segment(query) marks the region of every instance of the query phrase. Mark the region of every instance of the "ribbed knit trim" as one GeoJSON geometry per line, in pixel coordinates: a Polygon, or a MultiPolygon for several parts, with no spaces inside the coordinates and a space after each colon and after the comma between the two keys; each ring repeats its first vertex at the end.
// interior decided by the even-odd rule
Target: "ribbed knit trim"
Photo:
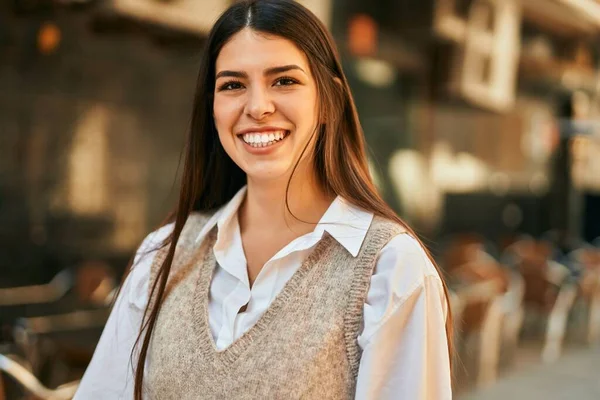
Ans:
{"type": "MultiPolygon", "coordinates": [[[[178,266],[182,266],[190,262],[190,257],[193,253],[189,250],[193,245],[190,241],[194,240],[200,231],[209,220],[212,214],[193,212],[188,217],[177,244],[174,259],[168,279],[172,279],[175,270],[178,266]]],[[[154,257],[150,270],[148,290],[148,307],[152,307],[155,301],[155,297],[151,296],[152,288],[161,267],[168,254],[170,244],[159,249],[154,257]]],[[[201,251],[198,247],[195,251],[201,251]]]]}
{"type": "Polygon", "coordinates": [[[354,270],[354,277],[348,301],[347,310],[344,317],[345,335],[348,359],[352,376],[355,380],[358,375],[361,351],[358,345],[357,337],[363,323],[363,317],[364,306],[370,285],[370,282],[379,252],[393,237],[405,231],[403,227],[391,221],[384,220],[383,218],[375,217],[372,222],[358,257],[360,257],[354,270]]]}
{"type": "MultiPolygon", "coordinates": [[[[325,234],[323,238],[311,253],[304,261],[300,267],[292,276],[256,323],[239,338],[226,348],[222,350],[217,350],[210,328],[208,317],[208,301],[211,279],[216,263],[213,252],[209,246],[205,255],[202,269],[194,295],[194,325],[199,336],[199,345],[203,354],[213,360],[220,369],[224,370],[233,363],[246,351],[253,341],[258,339],[278,316],[281,310],[288,304],[311,269],[321,258],[325,250],[329,248],[334,240],[329,234],[325,234]]],[[[211,247],[216,239],[216,232],[212,231],[208,242],[211,247]]]]}
{"type": "MultiPolygon", "coordinates": [[[[177,246],[176,255],[172,269],[187,268],[191,262],[200,267],[194,273],[196,282],[194,290],[193,319],[194,333],[201,351],[207,360],[212,360],[218,375],[226,374],[227,370],[264,332],[280,313],[280,310],[288,304],[314,265],[320,261],[326,251],[336,244],[335,240],[326,232],[315,248],[289,280],[261,317],[252,327],[225,349],[217,350],[209,325],[208,306],[210,287],[214,270],[217,264],[212,247],[216,239],[216,227],[211,230],[199,247],[189,241],[195,237],[211,216],[195,214],[186,226],[177,246]]],[[[357,337],[363,323],[363,311],[377,257],[382,248],[395,236],[406,231],[400,224],[378,217],[374,217],[355,264],[352,283],[349,294],[344,317],[344,335],[351,376],[355,381],[358,374],[361,350],[358,345],[357,337]]],[[[157,253],[151,269],[151,284],[156,277],[158,271],[168,252],[168,245],[157,253]]]]}

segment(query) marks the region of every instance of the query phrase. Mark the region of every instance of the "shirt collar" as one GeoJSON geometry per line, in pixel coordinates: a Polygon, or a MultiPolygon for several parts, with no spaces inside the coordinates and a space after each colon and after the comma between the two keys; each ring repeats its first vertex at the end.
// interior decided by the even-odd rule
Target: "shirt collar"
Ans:
{"type": "Polygon", "coordinates": [[[351,204],[342,197],[337,196],[323,216],[314,231],[326,231],[354,257],[357,257],[373,218],[373,213],[361,209],[351,204]]]}
{"type": "MultiPolygon", "coordinates": [[[[373,218],[373,213],[361,209],[351,204],[342,197],[337,196],[331,204],[315,228],[313,234],[320,236],[326,231],[354,257],[357,257],[373,218]]],[[[218,227],[217,238],[217,242],[228,243],[233,235],[232,229],[230,229],[232,219],[237,216],[237,212],[246,195],[246,185],[226,204],[222,207],[211,217],[198,236],[196,240],[201,240],[215,225],[218,227]]]]}
{"type": "Polygon", "coordinates": [[[240,206],[245,197],[247,186],[244,186],[239,190],[229,202],[216,211],[201,230],[196,239],[196,242],[201,241],[208,233],[211,230],[216,226],[218,227],[217,237],[217,241],[223,240],[223,235],[231,235],[231,230],[226,229],[233,217],[235,217],[240,206]]]}

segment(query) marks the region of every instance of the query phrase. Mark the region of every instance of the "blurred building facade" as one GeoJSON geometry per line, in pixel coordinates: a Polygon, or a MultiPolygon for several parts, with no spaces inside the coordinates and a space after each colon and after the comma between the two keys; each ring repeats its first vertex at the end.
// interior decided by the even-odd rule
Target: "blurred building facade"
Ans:
{"type": "MultiPolygon", "coordinates": [[[[600,142],[598,134],[598,33],[600,26],[600,3],[590,0],[376,0],[305,0],[324,21],[336,37],[370,148],[373,173],[386,200],[431,241],[458,232],[475,232],[492,239],[523,233],[539,236],[553,229],[565,236],[591,240],[600,234],[600,142]]],[[[2,244],[0,263],[2,286],[43,281],[65,266],[89,259],[102,259],[122,268],[139,241],[163,219],[174,203],[178,165],[190,115],[198,63],[204,39],[212,21],[230,2],[225,0],[168,2],[155,0],[64,1],[14,0],[0,4],[0,237],[2,244]]]]}

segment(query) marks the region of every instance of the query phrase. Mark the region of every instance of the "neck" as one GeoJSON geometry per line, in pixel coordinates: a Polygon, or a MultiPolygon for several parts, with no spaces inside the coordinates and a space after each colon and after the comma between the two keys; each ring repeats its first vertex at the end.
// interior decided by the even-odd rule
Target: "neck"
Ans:
{"type": "Polygon", "coordinates": [[[253,228],[260,227],[261,230],[276,231],[282,232],[282,228],[294,231],[304,231],[315,226],[321,218],[333,200],[335,196],[329,195],[324,191],[314,175],[311,167],[300,168],[299,167],[291,178],[287,177],[273,180],[258,180],[248,177],[247,194],[239,213],[241,228],[253,228]]]}

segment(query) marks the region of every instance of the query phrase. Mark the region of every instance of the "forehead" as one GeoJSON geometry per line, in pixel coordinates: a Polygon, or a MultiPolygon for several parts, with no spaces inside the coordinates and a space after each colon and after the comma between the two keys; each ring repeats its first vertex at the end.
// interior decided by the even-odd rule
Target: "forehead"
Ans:
{"type": "Polygon", "coordinates": [[[237,33],[224,45],[219,54],[216,61],[216,72],[223,70],[241,70],[245,71],[256,70],[261,70],[276,66],[294,64],[298,65],[308,73],[308,61],[305,55],[292,41],[278,36],[270,35],[246,28],[237,33]]]}

